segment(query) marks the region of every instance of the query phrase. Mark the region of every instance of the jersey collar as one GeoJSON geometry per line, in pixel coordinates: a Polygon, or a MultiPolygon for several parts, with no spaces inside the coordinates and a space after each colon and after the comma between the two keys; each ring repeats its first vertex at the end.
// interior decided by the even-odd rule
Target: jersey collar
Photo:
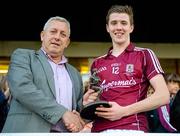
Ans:
{"type": "MultiPolygon", "coordinates": [[[[134,50],[135,46],[133,43],[130,43],[126,49],[125,50],[125,51],[130,52],[132,52],[134,50]]],[[[108,51],[107,56],[110,56],[112,53],[113,46],[111,46],[108,51]]]]}

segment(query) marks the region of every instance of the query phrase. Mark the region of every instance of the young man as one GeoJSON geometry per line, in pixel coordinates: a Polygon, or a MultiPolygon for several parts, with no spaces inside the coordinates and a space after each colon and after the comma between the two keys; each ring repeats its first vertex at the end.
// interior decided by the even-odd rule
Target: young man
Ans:
{"type": "Polygon", "coordinates": [[[97,108],[95,113],[100,117],[93,122],[92,132],[97,132],[114,129],[119,130],[140,130],[148,133],[147,119],[144,112],[154,109],[162,105],[169,103],[169,92],[163,77],[163,71],[161,67],[157,58],[152,50],[148,49],[141,48],[135,47],[134,43],[130,42],[130,35],[133,31],[134,27],[133,20],[133,12],[131,6],[123,6],[115,5],[110,8],[107,15],[106,20],[106,28],[112,40],[112,46],[109,50],[107,54],[96,59],[94,61],[91,68],[92,73],[96,68],[97,72],[97,76],[101,79],[100,85],[103,89],[99,99],[103,100],[108,101],[111,106],[110,108],[100,107],[97,108]],[[147,98],[146,97],[147,92],[149,84],[151,84],[155,90],[154,94],[147,98]]]}
{"type": "Polygon", "coordinates": [[[8,74],[9,87],[12,94],[12,99],[8,116],[2,132],[26,132],[43,132],[41,133],[50,132],[76,132],[82,129],[84,124],[79,115],[75,112],[73,110],[79,111],[82,106],[83,89],[81,76],[77,70],[68,63],[66,58],[63,54],[66,47],[67,48],[70,42],[70,25],[68,21],[64,18],[60,17],[51,17],[44,26],[41,36],[42,45],[41,49],[37,51],[25,49],[19,49],[15,50],[11,57],[11,62],[8,74]]]}

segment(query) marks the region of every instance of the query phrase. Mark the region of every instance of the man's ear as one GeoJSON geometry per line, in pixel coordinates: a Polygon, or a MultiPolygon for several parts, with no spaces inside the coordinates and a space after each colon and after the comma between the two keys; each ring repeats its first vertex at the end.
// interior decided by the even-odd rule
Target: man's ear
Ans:
{"type": "Polygon", "coordinates": [[[67,42],[66,47],[67,48],[70,43],[70,37],[67,42]]]}
{"type": "Polygon", "coordinates": [[[44,31],[41,31],[40,36],[42,42],[44,38],[44,31]]]}

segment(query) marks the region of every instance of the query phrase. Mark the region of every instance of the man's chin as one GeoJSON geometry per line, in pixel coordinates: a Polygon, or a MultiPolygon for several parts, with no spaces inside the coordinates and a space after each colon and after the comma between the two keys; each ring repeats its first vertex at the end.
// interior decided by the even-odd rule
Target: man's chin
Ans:
{"type": "Polygon", "coordinates": [[[52,50],[47,54],[53,57],[60,56],[60,52],[57,52],[57,49],[56,51],[52,50]]]}

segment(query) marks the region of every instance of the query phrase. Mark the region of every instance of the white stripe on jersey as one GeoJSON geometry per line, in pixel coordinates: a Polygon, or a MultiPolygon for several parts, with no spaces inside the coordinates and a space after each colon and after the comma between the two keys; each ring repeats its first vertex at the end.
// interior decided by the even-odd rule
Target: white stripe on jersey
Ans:
{"type": "Polygon", "coordinates": [[[148,51],[153,62],[153,64],[158,74],[159,73],[164,73],[164,72],[161,67],[159,61],[153,51],[150,49],[145,48],[135,47],[136,48],[133,50],[137,51],[142,51],[147,50],[148,51]]]}
{"type": "Polygon", "coordinates": [[[94,59],[96,60],[107,56],[107,54],[105,54],[96,58],[94,59]]]}
{"type": "Polygon", "coordinates": [[[166,106],[161,106],[163,107],[159,107],[161,108],[163,117],[166,122],[169,126],[169,127],[175,131],[177,130],[170,124],[170,120],[169,113],[167,110],[166,106]]]}
{"type": "Polygon", "coordinates": [[[156,67],[154,68],[157,68],[157,72],[160,73],[164,73],[162,69],[156,56],[152,50],[148,49],[147,49],[150,54],[152,59],[153,59],[153,63],[156,67]]]}
{"type": "Polygon", "coordinates": [[[103,55],[96,58],[94,59],[96,60],[100,58],[106,57],[108,54],[108,53],[112,53],[112,50],[109,51],[109,52],[103,55]]]}

